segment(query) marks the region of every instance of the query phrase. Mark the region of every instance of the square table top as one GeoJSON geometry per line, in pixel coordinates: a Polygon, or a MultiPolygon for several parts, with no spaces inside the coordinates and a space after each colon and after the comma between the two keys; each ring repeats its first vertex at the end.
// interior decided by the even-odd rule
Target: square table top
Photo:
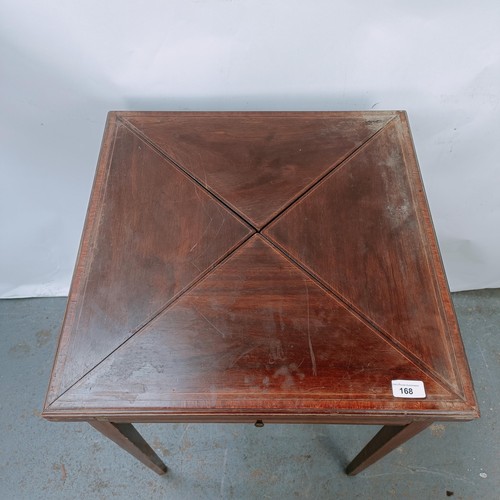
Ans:
{"type": "Polygon", "coordinates": [[[452,304],[404,111],[366,112],[113,112],[109,115],[72,285],[43,415],[51,420],[113,419],[117,421],[245,421],[257,417],[275,421],[384,423],[423,418],[469,420],[479,415],[466,358],[452,304]],[[425,388],[425,397],[410,398],[394,397],[392,380],[421,381],[425,388]]]}

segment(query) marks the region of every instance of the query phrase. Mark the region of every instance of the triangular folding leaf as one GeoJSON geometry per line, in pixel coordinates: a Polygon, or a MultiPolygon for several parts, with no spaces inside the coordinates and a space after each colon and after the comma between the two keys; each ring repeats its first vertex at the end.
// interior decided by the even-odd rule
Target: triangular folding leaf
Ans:
{"type": "Polygon", "coordinates": [[[424,216],[418,207],[415,190],[419,184],[418,173],[410,168],[406,159],[414,153],[402,147],[400,123],[399,119],[392,122],[381,132],[268,227],[264,232],[270,238],[291,257],[316,276],[328,287],[343,297],[370,322],[386,334],[424,369],[437,376],[452,389],[458,392],[453,356],[450,352],[448,326],[440,311],[439,292],[426,234],[419,227],[424,224],[424,216]]]}
{"type": "Polygon", "coordinates": [[[153,149],[123,125],[118,125],[112,158],[109,163],[99,211],[94,214],[95,194],[88,213],[98,220],[91,235],[83,235],[91,240],[92,259],[81,256],[85,263],[82,272],[81,286],[73,292],[68,301],[73,302],[78,296],[78,307],[70,327],[66,322],[60,347],[62,357],[71,369],[65,371],[58,390],[60,394],[108,355],[177,295],[236,247],[252,232],[249,227],[153,149]]]}
{"type": "Polygon", "coordinates": [[[275,400],[290,399],[306,401],[310,398],[327,409],[335,399],[388,400],[394,404],[391,388],[391,379],[422,380],[426,387],[428,402],[450,396],[447,390],[422,371],[368,325],[271,246],[259,235],[255,235],[224,262],[187,292],[156,319],[122,346],[59,399],[56,407],[69,407],[73,404],[84,404],[88,408],[103,407],[124,408],[159,407],[166,409],[181,407],[188,401],[191,409],[212,410],[221,407],[267,409],[275,400]]]}
{"type": "Polygon", "coordinates": [[[147,114],[133,113],[126,116],[126,120],[170,158],[244,218],[257,229],[261,228],[310,186],[370,138],[395,116],[392,112],[368,113],[332,113],[310,113],[306,118],[300,113],[244,113],[193,114],[189,113],[147,114]]]}

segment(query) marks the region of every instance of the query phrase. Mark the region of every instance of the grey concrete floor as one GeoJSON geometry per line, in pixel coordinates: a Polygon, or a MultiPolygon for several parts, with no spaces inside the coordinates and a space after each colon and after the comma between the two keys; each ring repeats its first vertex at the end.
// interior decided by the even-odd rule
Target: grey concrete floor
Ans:
{"type": "Polygon", "coordinates": [[[339,498],[492,499],[500,498],[499,430],[498,426],[500,363],[500,289],[455,293],[454,300],[473,375],[483,418],[472,422],[436,424],[358,476],[351,478],[344,475],[343,468],[378,429],[371,426],[269,425],[259,430],[252,425],[178,424],[137,425],[139,429],[169,466],[168,474],[160,478],[84,423],[49,423],[40,418],[40,414],[65,305],[65,298],[0,301],[0,500],[33,499],[157,499],[202,499],[231,498],[239,499],[294,498],[316,499],[339,498]]]}

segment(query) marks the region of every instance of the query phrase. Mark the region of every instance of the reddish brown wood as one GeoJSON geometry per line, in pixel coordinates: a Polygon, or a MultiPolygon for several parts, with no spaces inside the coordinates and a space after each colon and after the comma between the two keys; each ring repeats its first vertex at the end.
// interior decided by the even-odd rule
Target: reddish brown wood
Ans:
{"type": "Polygon", "coordinates": [[[125,115],[126,121],[187,172],[217,195],[257,229],[261,228],[295,198],[367,140],[395,116],[391,111],[367,113],[171,113],[167,114],[134,113],[125,115]]]}
{"type": "Polygon", "coordinates": [[[164,475],[167,471],[167,467],[150,446],[146,442],[136,429],[130,423],[115,423],[103,421],[95,421],[89,421],[91,426],[113,441],[159,475],[164,475]]]}
{"type": "Polygon", "coordinates": [[[477,404],[421,181],[404,112],[332,113],[125,113],[112,113],[109,118],[65,318],[43,415],[50,420],[109,420],[117,425],[132,422],[305,422],[379,424],[405,426],[413,421],[466,420],[478,417],[477,404]],[[422,399],[394,399],[391,388],[392,379],[423,380],[428,395],[422,399]]]}
{"type": "Polygon", "coordinates": [[[59,376],[57,391],[62,393],[111,353],[181,293],[248,237],[252,230],[238,218],[119,122],[116,126],[113,154],[104,174],[95,188],[90,210],[94,224],[93,233],[80,259],[85,261],[80,271],[84,279],[78,289],[73,290],[69,300],[76,303],[73,317],[64,324],[62,343],[58,357],[65,366],[56,372],[59,376]]]}
{"type": "Polygon", "coordinates": [[[420,230],[424,223],[414,191],[419,190],[404,159],[410,145],[401,141],[401,121],[394,120],[298,202],[263,232],[300,265],[307,269],[331,290],[342,298],[424,370],[438,378],[459,396],[463,396],[452,351],[448,345],[450,333],[441,307],[436,273],[429,252],[428,237],[420,230]]]}
{"type": "Polygon", "coordinates": [[[352,461],[346,468],[347,475],[355,475],[367,468],[370,465],[374,463],[431,425],[431,421],[417,421],[403,426],[385,425],[352,461]]]}
{"type": "Polygon", "coordinates": [[[260,235],[255,235],[221,265],[175,302],[137,335],[56,401],[55,408],[76,408],[85,400],[86,409],[109,407],[133,409],[146,406],[163,408],[166,414],[170,409],[181,409],[188,400],[190,408],[208,411],[259,409],[263,411],[283,410],[290,407],[296,412],[329,413],[364,402],[380,408],[383,400],[389,409],[394,404],[391,388],[391,379],[424,380],[428,394],[427,400],[416,404],[434,407],[443,399],[453,401],[456,397],[408,360],[383,337],[264,240],[260,235]]]}

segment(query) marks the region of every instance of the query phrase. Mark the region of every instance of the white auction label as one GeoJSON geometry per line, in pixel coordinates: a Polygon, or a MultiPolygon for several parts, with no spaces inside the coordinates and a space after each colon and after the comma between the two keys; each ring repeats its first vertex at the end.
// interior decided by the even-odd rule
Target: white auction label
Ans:
{"type": "Polygon", "coordinates": [[[392,380],[392,391],[394,397],[403,398],[425,398],[426,396],[424,385],[423,381],[411,380],[392,380]]]}

